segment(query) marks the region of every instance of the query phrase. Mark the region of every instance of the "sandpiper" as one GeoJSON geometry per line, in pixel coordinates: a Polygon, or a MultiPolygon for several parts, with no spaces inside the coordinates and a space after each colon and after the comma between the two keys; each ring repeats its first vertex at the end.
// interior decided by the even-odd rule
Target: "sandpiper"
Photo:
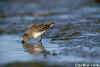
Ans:
{"type": "MultiPolygon", "coordinates": [[[[36,38],[42,36],[42,34],[48,30],[49,28],[53,27],[54,23],[49,23],[51,24],[41,24],[31,25],[33,26],[29,28],[24,34],[22,38],[22,41],[27,40],[31,40],[29,39],[36,38]]],[[[40,42],[42,38],[43,37],[41,37],[40,42]]]]}

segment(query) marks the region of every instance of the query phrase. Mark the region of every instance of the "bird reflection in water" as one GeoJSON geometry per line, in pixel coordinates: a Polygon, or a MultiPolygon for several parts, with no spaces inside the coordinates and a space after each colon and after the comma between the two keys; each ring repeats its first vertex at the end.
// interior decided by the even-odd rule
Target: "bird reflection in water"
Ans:
{"type": "Polygon", "coordinates": [[[41,52],[44,56],[48,56],[46,55],[49,54],[49,52],[45,50],[41,42],[34,43],[30,43],[25,41],[22,41],[23,47],[27,53],[28,52],[30,54],[40,54],[41,52]]]}

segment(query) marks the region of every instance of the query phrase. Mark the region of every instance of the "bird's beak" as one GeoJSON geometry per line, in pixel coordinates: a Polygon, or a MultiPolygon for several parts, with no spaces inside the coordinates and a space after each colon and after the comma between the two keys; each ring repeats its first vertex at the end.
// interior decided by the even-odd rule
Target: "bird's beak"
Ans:
{"type": "Polygon", "coordinates": [[[24,40],[22,40],[21,43],[24,43],[24,40]]]}

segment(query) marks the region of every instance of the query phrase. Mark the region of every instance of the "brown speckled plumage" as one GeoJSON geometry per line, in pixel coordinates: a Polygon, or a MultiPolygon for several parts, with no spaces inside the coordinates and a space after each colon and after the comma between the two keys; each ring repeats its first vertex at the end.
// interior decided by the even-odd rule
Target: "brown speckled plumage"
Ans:
{"type": "Polygon", "coordinates": [[[44,31],[50,28],[52,24],[36,24],[38,25],[34,25],[31,27],[31,31],[32,30],[37,32],[44,31]]]}
{"type": "Polygon", "coordinates": [[[41,35],[47,30],[52,27],[53,27],[54,23],[49,23],[51,24],[40,24],[32,25],[32,27],[31,27],[25,32],[23,36],[23,40],[29,40],[30,39],[39,37],[41,35]]]}

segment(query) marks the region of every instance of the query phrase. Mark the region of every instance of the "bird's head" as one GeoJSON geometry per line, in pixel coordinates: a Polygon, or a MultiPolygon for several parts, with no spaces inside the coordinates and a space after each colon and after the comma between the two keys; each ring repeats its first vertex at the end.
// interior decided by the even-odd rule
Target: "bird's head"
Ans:
{"type": "Polygon", "coordinates": [[[22,38],[22,40],[29,40],[30,38],[28,34],[26,33],[25,33],[22,38]]]}

